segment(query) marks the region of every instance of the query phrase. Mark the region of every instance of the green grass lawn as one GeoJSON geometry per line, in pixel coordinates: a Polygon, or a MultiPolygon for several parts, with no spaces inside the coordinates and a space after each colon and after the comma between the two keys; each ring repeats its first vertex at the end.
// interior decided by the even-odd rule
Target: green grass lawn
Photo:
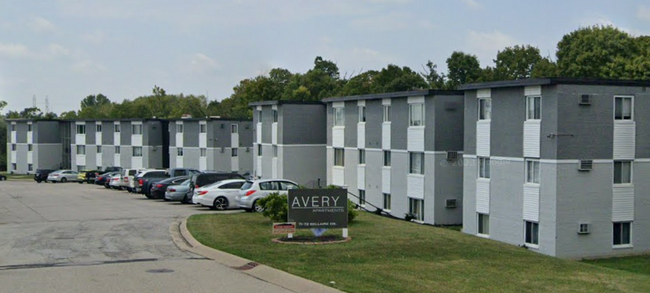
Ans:
{"type": "Polygon", "coordinates": [[[622,257],[616,258],[612,258],[592,260],[586,260],[583,262],[605,267],[620,270],[622,270],[645,275],[650,276],[650,255],[642,255],[640,256],[622,257]]]}
{"type": "MultiPolygon", "coordinates": [[[[596,266],[591,264],[548,257],[517,247],[461,233],[453,230],[420,225],[386,218],[367,213],[361,213],[357,221],[349,227],[350,242],[341,244],[319,245],[284,245],[271,242],[276,236],[271,235],[271,222],[259,214],[247,213],[243,214],[224,214],[196,215],[189,218],[188,227],[195,238],[205,245],[255,261],[327,285],[334,280],[336,288],[349,292],[573,292],[650,292],[650,276],[596,266]]],[[[340,230],[332,230],[327,233],[340,233],[340,230]]]]}
{"type": "Polygon", "coordinates": [[[32,173],[32,175],[18,174],[10,174],[3,172],[0,174],[7,176],[7,180],[33,180],[34,176],[32,173]]]}

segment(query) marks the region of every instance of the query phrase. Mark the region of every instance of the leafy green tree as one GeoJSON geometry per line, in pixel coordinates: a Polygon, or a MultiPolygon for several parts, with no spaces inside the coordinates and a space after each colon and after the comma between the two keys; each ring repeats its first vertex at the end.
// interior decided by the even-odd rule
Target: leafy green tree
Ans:
{"type": "Polygon", "coordinates": [[[495,70],[495,78],[502,80],[512,80],[530,78],[536,64],[542,60],[539,49],[528,45],[523,45],[521,46],[517,45],[513,47],[507,47],[503,50],[498,52],[496,59],[494,61],[496,65],[495,70]]]}
{"type": "Polygon", "coordinates": [[[339,96],[343,96],[360,95],[372,93],[374,85],[373,84],[374,81],[379,72],[374,70],[369,70],[353,77],[349,79],[338,93],[339,96]]]}
{"type": "Polygon", "coordinates": [[[455,51],[446,61],[448,69],[447,79],[447,87],[453,89],[457,88],[459,85],[476,81],[480,79],[482,71],[477,56],[455,51]]]}
{"type": "Polygon", "coordinates": [[[424,68],[424,72],[420,74],[426,81],[431,89],[446,89],[446,78],[444,74],[437,72],[437,65],[432,62],[429,59],[424,68]]]}
{"type": "Polygon", "coordinates": [[[560,76],[558,69],[557,64],[549,58],[543,58],[538,61],[534,67],[530,77],[537,78],[541,78],[556,77],[560,76]]]}

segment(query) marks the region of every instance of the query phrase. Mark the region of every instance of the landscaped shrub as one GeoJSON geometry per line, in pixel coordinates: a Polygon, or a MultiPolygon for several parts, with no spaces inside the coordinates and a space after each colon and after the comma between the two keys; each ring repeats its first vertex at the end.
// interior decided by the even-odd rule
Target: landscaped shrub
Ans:
{"type": "Polygon", "coordinates": [[[347,218],[348,224],[353,222],[354,220],[359,214],[358,210],[356,208],[357,205],[350,200],[348,198],[348,220],[347,218]]]}
{"type": "MultiPolygon", "coordinates": [[[[264,207],[263,216],[268,218],[275,222],[286,222],[288,214],[288,195],[281,195],[278,193],[272,193],[266,197],[258,200],[258,204],[263,207],[264,207]]],[[[356,204],[348,199],[348,223],[351,223],[357,217],[359,213],[356,209],[356,204]]]]}

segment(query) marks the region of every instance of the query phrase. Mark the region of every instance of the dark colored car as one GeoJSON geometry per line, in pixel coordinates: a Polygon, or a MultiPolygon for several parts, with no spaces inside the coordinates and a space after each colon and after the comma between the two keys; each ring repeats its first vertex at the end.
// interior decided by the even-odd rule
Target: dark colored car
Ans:
{"type": "Polygon", "coordinates": [[[142,193],[148,198],[152,198],[150,194],[150,189],[152,183],[160,181],[164,179],[169,178],[169,174],[164,170],[149,170],[138,174],[134,179],[134,180],[138,181],[138,186],[140,186],[141,193],[142,193]]]}
{"type": "Polygon", "coordinates": [[[110,184],[109,186],[111,176],[112,176],[119,172],[105,172],[107,173],[99,174],[101,175],[95,177],[95,184],[100,185],[102,185],[106,188],[110,188],[110,184]]]}
{"type": "Polygon", "coordinates": [[[174,185],[178,185],[185,181],[185,180],[189,179],[189,176],[179,176],[175,177],[169,178],[150,184],[150,198],[159,199],[164,199],[166,190],[168,186],[174,185]]]}
{"type": "Polygon", "coordinates": [[[85,171],[80,171],[78,175],[79,184],[86,183],[90,184],[95,182],[95,179],[99,171],[97,170],[83,170],[85,171]]]}
{"type": "Polygon", "coordinates": [[[34,179],[37,183],[41,183],[42,181],[46,181],[49,174],[55,170],[47,169],[37,169],[34,175],[34,179]]]}
{"type": "Polygon", "coordinates": [[[206,172],[193,175],[191,179],[190,185],[190,189],[181,202],[184,203],[191,203],[195,188],[197,188],[220,181],[230,179],[246,179],[241,175],[236,173],[220,172],[206,172]]]}
{"type": "Polygon", "coordinates": [[[106,173],[113,172],[119,172],[124,168],[120,167],[110,166],[112,167],[106,167],[106,169],[102,172],[106,173]]]}

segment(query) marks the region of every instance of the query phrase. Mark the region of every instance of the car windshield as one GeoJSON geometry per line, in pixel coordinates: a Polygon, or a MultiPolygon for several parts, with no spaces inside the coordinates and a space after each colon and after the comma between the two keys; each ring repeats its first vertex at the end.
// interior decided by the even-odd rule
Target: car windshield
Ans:
{"type": "Polygon", "coordinates": [[[251,181],[246,181],[241,188],[241,190],[246,190],[251,188],[253,184],[253,182],[251,181]]]}
{"type": "Polygon", "coordinates": [[[188,179],[184,181],[179,185],[187,186],[185,185],[189,186],[190,182],[191,182],[190,179],[188,179]]]}

